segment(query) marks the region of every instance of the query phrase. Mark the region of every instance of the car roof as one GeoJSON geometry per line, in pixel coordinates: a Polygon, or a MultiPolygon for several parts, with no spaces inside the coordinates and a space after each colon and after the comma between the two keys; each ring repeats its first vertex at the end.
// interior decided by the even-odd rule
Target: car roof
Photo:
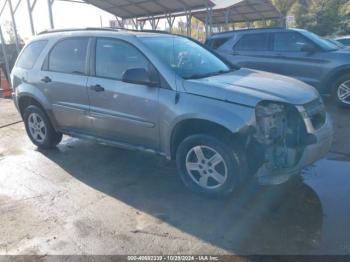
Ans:
{"type": "Polygon", "coordinates": [[[209,39],[219,38],[230,37],[236,34],[252,33],[259,32],[271,32],[290,31],[301,31],[301,29],[293,28],[275,27],[269,27],[265,28],[257,28],[245,29],[241,29],[223,32],[213,34],[209,39]]]}

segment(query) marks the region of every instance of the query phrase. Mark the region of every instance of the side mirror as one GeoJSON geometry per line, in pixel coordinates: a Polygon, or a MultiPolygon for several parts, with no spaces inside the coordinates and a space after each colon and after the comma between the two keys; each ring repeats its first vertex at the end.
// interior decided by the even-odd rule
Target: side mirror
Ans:
{"type": "Polygon", "coordinates": [[[152,81],[149,73],[143,68],[132,68],[134,69],[129,69],[125,71],[122,77],[122,81],[128,83],[138,84],[143,85],[151,86],[153,87],[157,85],[158,83],[159,82],[152,81]]]}
{"type": "Polygon", "coordinates": [[[303,44],[301,48],[302,53],[303,52],[312,53],[316,52],[316,48],[312,45],[308,44],[303,44]]]}

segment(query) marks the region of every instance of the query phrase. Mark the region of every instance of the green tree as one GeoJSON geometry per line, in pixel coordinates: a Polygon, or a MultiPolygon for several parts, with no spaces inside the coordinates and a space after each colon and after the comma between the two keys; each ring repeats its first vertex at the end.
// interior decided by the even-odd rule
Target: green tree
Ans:
{"type": "Polygon", "coordinates": [[[322,36],[332,35],[336,32],[340,25],[340,17],[338,13],[341,5],[343,1],[325,0],[312,0],[309,10],[309,22],[306,28],[322,36]]]}
{"type": "Polygon", "coordinates": [[[284,17],[286,16],[293,5],[296,1],[297,0],[272,0],[272,1],[275,6],[284,17]]]}
{"type": "Polygon", "coordinates": [[[309,22],[310,18],[308,14],[309,9],[308,2],[307,2],[304,0],[299,0],[294,3],[289,12],[289,15],[293,15],[295,18],[295,22],[293,26],[300,28],[306,28],[309,22]]]}
{"type": "Polygon", "coordinates": [[[295,16],[295,22],[294,26],[306,29],[316,33],[322,36],[331,36],[335,34],[343,34],[349,32],[350,26],[350,0],[297,0],[290,9],[289,14],[295,16]]]}
{"type": "Polygon", "coordinates": [[[339,9],[340,19],[340,27],[338,32],[336,33],[341,34],[350,34],[350,1],[344,1],[346,2],[342,3],[339,9]]]}
{"type": "MultiPolygon", "coordinates": [[[[297,0],[272,0],[273,5],[275,6],[278,11],[282,14],[283,18],[285,18],[293,5],[297,0]]],[[[281,21],[273,20],[269,21],[267,23],[268,26],[279,26],[281,25],[281,21]]],[[[285,19],[283,19],[282,24],[283,25],[285,25],[285,19]]]]}

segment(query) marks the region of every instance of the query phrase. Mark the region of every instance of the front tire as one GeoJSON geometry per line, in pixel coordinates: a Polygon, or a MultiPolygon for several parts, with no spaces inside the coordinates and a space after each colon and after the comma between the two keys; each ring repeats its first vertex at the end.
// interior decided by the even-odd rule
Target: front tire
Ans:
{"type": "Polygon", "coordinates": [[[176,162],[180,177],[186,186],[192,191],[196,193],[203,194],[207,196],[214,197],[226,196],[233,192],[239,185],[240,177],[239,158],[236,152],[227,145],[216,138],[211,136],[198,134],[187,137],[178,147],[176,157],[176,162]]]}
{"type": "Polygon", "coordinates": [[[333,89],[333,95],[338,105],[345,107],[350,107],[350,74],[346,74],[336,80],[333,89]]]}
{"type": "Polygon", "coordinates": [[[55,131],[50,121],[42,109],[34,105],[31,105],[25,109],[23,116],[24,121],[26,130],[29,137],[34,144],[40,148],[45,149],[49,149],[54,147],[61,142],[62,138],[62,134],[55,131]]]}

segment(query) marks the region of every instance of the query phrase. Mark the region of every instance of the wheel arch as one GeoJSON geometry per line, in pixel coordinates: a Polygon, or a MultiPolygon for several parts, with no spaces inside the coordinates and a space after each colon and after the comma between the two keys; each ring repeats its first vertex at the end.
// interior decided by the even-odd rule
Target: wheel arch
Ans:
{"type": "Polygon", "coordinates": [[[17,101],[18,109],[23,119],[25,109],[29,106],[34,105],[40,108],[46,115],[49,119],[53,126],[55,130],[57,130],[57,126],[51,110],[45,106],[45,102],[42,101],[42,100],[35,96],[29,93],[22,93],[17,99],[17,101]]]}
{"type": "MultiPolygon", "coordinates": [[[[185,138],[191,135],[198,134],[202,134],[211,135],[233,145],[234,144],[239,144],[244,142],[246,137],[248,132],[244,128],[233,131],[231,128],[219,123],[214,122],[210,120],[197,118],[190,118],[179,121],[172,130],[170,140],[170,153],[171,159],[175,159],[176,152],[179,145],[185,138]]],[[[246,129],[249,129],[248,126],[246,129]]]]}
{"type": "Polygon", "coordinates": [[[345,65],[347,66],[343,66],[336,68],[329,73],[326,77],[324,81],[324,89],[325,93],[327,93],[331,94],[332,92],[334,81],[346,74],[350,74],[350,65],[345,65]]]}
{"type": "Polygon", "coordinates": [[[18,108],[21,115],[23,116],[25,110],[28,106],[33,105],[37,106],[44,111],[45,111],[45,109],[43,105],[39,101],[39,100],[34,97],[30,95],[26,94],[27,95],[22,95],[22,96],[18,98],[18,108]]]}

